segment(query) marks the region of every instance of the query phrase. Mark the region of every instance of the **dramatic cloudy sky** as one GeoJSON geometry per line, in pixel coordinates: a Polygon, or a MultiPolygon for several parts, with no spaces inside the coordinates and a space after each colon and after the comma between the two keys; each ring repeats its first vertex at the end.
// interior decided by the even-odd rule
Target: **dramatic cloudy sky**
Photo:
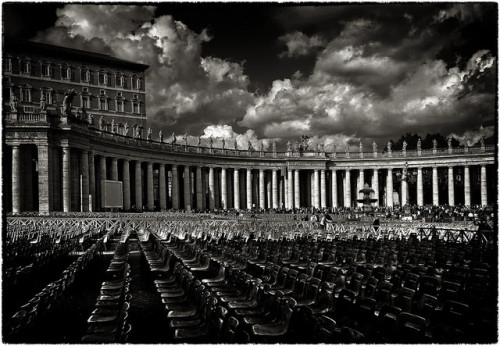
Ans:
{"type": "Polygon", "coordinates": [[[475,141],[482,135],[493,136],[496,125],[497,3],[395,4],[359,4],[323,3],[318,6],[247,3],[239,4],[152,3],[148,6],[124,4],[7,4],[3,3],[4,34],[54,44],[105,53],[150,65],[147,75],[147,99],[149,126],[167,133],[188,134],[194,138],[200,135],[235,139],[245,147],[248,140],[277,140],[281,145],[304,134],[325,143],[326,150],[346,144],[369,146],[373,139],[381,145],[408,132],[424,134],[438,132],[445,136],[452,135],[460,140],[467,136],[475,141]]]}

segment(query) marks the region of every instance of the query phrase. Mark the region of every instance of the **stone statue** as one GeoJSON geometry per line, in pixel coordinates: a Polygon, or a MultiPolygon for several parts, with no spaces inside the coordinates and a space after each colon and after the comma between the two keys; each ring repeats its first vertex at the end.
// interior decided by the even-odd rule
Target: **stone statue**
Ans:
{"type": "Polygon", "coordinates": [[[287,149],[287,151],[291,151],[292,150],[292,146],[290,140],[289,140],[286,145],[287,149]]]}
{"type": "Polygon", "coordinates": [[[359,147],[359,151],[362,152],[363,152],[363,146],[362,142],[360,142],[359,147]]]}
{"type": "Polygon", "coordinates": [[[272,142],[272,151],[275,152],[276,152],[276,144],[274,140],[272,142]]]}
{"type": "Polygon", "coordinates": [[[111,132],[114,133],[115,133],[115,121],[116,120],[112,119],[111,126],[111,132]]]}
{"type": "Polygon", "coordinates": [[[152,130],[149,126],[147,136],[147,140],[150,141],[152,140],[152,130]]]}
{"type": "Polygon", "coordinates": [[[89,126],[93,126],[94,124],[94,119],[93,114],[90,113],[88,116],[88,124],[89,126]]]}
{"type": "Polygon", "coordinates": [[[102,131],[104,131],[105,123],[103,116],[101,116],[99,122],[99,129],[102,131]]]}
{"type": "Polygon", "coordinates": [[[391,152],[392,147],[392,143],[390,140],[387,144],[387,148],[388,152],[391,152]]]}
{"type": "Polygon", "coordinates": [[[42,92],[40,99],[40,111],[46,111],[46,106],[47,108],[46,101],[46,100],[44,95],[42,92]]]}
{"type": "Polygon", "coordinates": [[[402,147],[403,151],[406,151],[407,146],[407,142],[404,140],[402,144],[402,147]]]}
{"type": "Polygon", "coordinates": [[[198,146],[200,146],[201,142],[201,136],[202,135],[198,136],[197,143],[198,146]]]}
{"type": "Polygon", "coordinates": [[[336,151],[336,146],[334,142],[333,144],[333,147],[332,148],[334,154],[336,151]]]}
{"type": "Polygon", "coordinates": [[[73,98],[76,94],[77,93],[73,90],[75,89],[69,89],[65,92],[63,102],[63,113],[65,114],[69,114],[71,109],[71,106],[73,98]]]}
{"type": "Polygon", "coordinates": [[[176,143],[176,141],[175,132],[172,133],[172,138],[171,143],[172,145],[176,143]]]}
{"type": "Polygon", "coordinates": [[[452,147],[452,139],[450,136],[447,141],[448,147],[450,150],[452,147]]]}
{"type": "Polygon", "coordinates": [[[185,146],[187,146],[187,144],[188,136],[186,132],[183,136],[183,138],[185,146]]]}
{"type": "Polygon", "coordinates": [[[17,112],[18,98],[14,95],[12,94],[10,98],[10,104],[11,112],[17,112]]]}
{"type": "Polygon", "coordinates": [[[237,141],[235,138],[234,143],[234,150],[235,150],[239,149],[237,147],[237,141]]]}
{"type": "Polygon", "coordinates": [[[464,145],[468,147],[471,146],[469,144],[469,140],[467,136],[464,138],[465,145],[464,143],[464,145]]]}
{"type": "Polygon", "coordinates": [[[324,143],[321,143],[319,148],[321,152],[324,152],[324,143]]]}
{"type": "Polygon", "coordinates": [[[320,153],[320,143],[317,143],[316,149],[318,153],[319,151],[320,153]]]}
{"type": "Polygon", "coordinates": [[[346,144],[345,147],[345,151],[347,155],[350,151],[350,149],[349,144],[346,144]]]}
{"type": "Polygon", "coordinates": [[[129,126],[127,121],[124,126],[124,135],[127,136],[128,136],[129,132],[129,126]]]}
{"type": "Polygon", "coordinates": [[[140,139],[141,137],[141,130],[140,126],[137,126],[135,130],[136,134],[135,138],[136,138],[140,139]]]}
{"type": "Polygon", "coordinates": [[[373,152],[377,152],[377,144],[374,140],[372,144],[373,150],[373,152]]]}
{"type": "Polygon", "coordinates": [[[433,149],[436,149],[437,147],[437,140],[435,139],[432,140],[433,145],[433,149]]]}
{"type": "Polygon", "coordinates": [[[417,143],[417,149],[419,149],[420,151],[421,147],[421,140],[422,139],[418,138],[417,143]]]}
{"type": "Polygon", "coordinates": [[[294,144],[294,150],[298,152],[300,150],[300,146],[301,147],[299,142],[297,141],[295,141],[294,144]]]}
{"type": "Polygon", "coordinates": [[[251,141],[248,141],[248,151],[252,151],[253,149],[253,147],[251,141]]]}
{"type": "Polygon", "coordinates": [[[163,132],[160,128],[159,133],[159,140],[162,144],[163,142],[163,132]]]}
{"type": "Polygon", "coordinates": [[[262,139],[260,142],[260,151],[263,151],[264,149],[264,145],[262,139]]]}
{"type": "Polygon", "coordinates": [[[209,146],[212,150],[213,146],[213,139],[211,135],[209,138],[209,146]]]}
{"type": "Polygon", "coordinates": [[[221,139],[222,145],[222,149],[226,148],[225,147],[225,138],[223,138],[221,139]]]}
{"type": "Polygon", "coordinates": [[[485,138],[483,135],[480,139],[480,144],[483,149],[485,146],[485,138]]]}

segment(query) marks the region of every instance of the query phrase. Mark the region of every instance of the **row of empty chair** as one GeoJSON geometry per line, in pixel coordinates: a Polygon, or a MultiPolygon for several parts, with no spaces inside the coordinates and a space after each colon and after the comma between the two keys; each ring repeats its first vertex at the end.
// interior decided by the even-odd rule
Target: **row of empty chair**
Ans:
{"type": "Polygon", "coordinates": [[[102,282],[99,294],[96,302],[95,307],[87,321],[88,326],[86,334],[81,341],[85,343],[122,343],[127,342],[132,326],[128,322],[128,312],[130,305],[131,296],[129,292],[130,286],[130,266],[128,263],[129,249],[128,238],[129,234],[124,232],[116,248],[110,264],[106,272],[106,281],[102,282]]]}
{"type": "Polygon", "coordinates": [[[331,242],[315,242],[305,239],[293,241],[247,241],[240,239],[215,243],[206,238],[181,240],[173,236],[162,244],[153,238],[142,245],[152,272],[157,277],[155,283],[167,311],[167,320],[174,340],[187,340],[208,337],[214,341],[229,342],[318,341],[358,342],[383,341],[387,342],[481,340],[494,334],[495,313],[483,308],[481,304],[495,301],[494,288],[490,283],[495,271],[489,262],[492,250],[476,245],[446,243],[439,240],[421,242],[413,238],[403,240],[373,239],[336,239],[331,242]],[[486,336],[474,333],[474,329],[486,331],[486,336]]]}
{"type": "Polygon", "coordinates": [[[67,268],[61,273],[60,278],[48,284],[38,293],[25,304],[7,321],[7,325],[4,333],[6,341],[13,342],[23,339],[23,335],[29,334],[32,328],[38,319],[43,317],[60,298],[73,283],[78,275],[83,271],[98,252],[101,246],[104,237],[102,237],[89,248],[80,256],[67,268]]]}

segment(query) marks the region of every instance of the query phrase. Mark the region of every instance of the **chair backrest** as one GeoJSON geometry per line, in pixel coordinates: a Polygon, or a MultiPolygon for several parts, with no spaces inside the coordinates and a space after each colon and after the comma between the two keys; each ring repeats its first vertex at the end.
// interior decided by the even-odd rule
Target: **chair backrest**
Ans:
{"type": "Polygon", "coordinates": [[[426,319],[420,316],[406,312],[401,312],[398,317],[397,322],[398,326],[406,326],[416,330],[423,333],[425,330],[426,323],[426,319]]]}

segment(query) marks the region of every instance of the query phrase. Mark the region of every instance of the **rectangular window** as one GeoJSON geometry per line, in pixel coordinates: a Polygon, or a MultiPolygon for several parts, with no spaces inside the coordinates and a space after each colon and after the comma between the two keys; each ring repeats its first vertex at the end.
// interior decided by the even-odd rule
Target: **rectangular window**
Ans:
{"type": "Polygon", "coordinates": [[[138,103],[133,103],[133,113],[138,114],[140,113],[140,107],[138,103]]]}
{"type": "Polygon", "coordinates": [[[86,109],[90,109],[90,98],[88,96],[84,96],[83,98],[82,96],[82,107],[86,109]]]}
{"type": "Polygon", "coordinates": [[[29,61],[22,61],[21,66],[21,72],[25,74],[30,74],[31,72],[31,62],[29,61]]]}
{"type": "Polygon", "coordinates": [[[117,101],[117,107],[116,111],[119,112],[124,112],[124,102],[122,101],[117,101]]]}
{"type": "Polygon", "coordinates": [[[50,77],[52,74],[52,69],[51,65],[47,64],[46,64],[44,65],[43,66],[43,76],[48,77],[50,77]]]}
{"type": "Polygon", "coordinates": [[[4,65],[5,71],[10,72],[12,71],[12,62],[11,58],[8,58],[4,60],[4,65]]]}
{"type": "Polygon", "coordinates": [[[106,73],[99,73],[99,84],[106,85],[108,84],[108,77],[106,73]]]}
{"type": "Polygon", "coordinates": [[[62,75],[64,80],[65,79],[69,79],[67,80],[71,79],[71,68],[67,67],[68,68],[63,68],[62,75]]]}
{"type": "Polygon", "coordinates": [[[136,86],[135,86],[137,90],[141,90],[142,86],[142,82],[141,79],[137,79],[136,82],[136,86]]]}
{"type": "Polygon", "coordinates": [[[21,95],[22,97],[21,101],[27,102],[31,102],[31,89],[22,89],[21,95]]]}
{"type": "Polygon", "coordinates": [[[47,104],[51,104],[53,103],[52,98],[52,93],[49,91],[44,91],[44,93],[45,99],[47,104]]]}
{"type": "Polygon", "coordinates": [[[86,70],[82,70],[81,74],[81,78],[82,82],[90,82],[90,71],[86,70]]]}
{"type": "Polygon", "coordinates": [[[100,99],[99,106],[100,104],[100,110],[107,110],[107,103],[105,99],[100,99]]]}

